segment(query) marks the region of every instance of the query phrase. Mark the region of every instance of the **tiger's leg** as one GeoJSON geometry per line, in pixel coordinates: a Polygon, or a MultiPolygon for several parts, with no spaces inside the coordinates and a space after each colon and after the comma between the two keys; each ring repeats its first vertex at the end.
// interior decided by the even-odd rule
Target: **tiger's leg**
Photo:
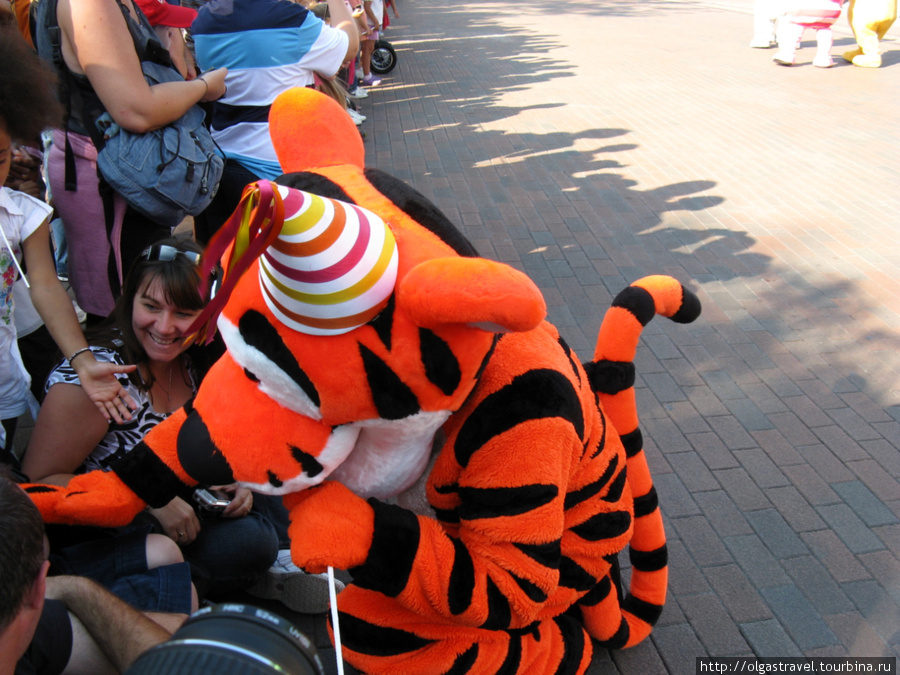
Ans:
{"type": "Polygon", "coordinates": [[[180,465],[177,454],[177,436],[187,415],[183,407],[151,430],[131,451],[112,463],[108,472],[98,470],[74,476],[65,487],[31,484],[22,485],[40,511],[46,523],[94,525],[104,527],[115,527],[127,525],[148,505],[156,507],[165,506],[174,496],[180,496],[190,503],[195,484],[180,465]]]}
{"type": "Polygon", "coordinates": [[[372,675],[422,674],[489,675],[496,673],[517,673],[523,675],[582,675],[589,666],[592,654],[591,641],[578,621],[565,615],[534,624],[527,629],[515,631],[488,630],[460,625],[438,617],[431,621],[402,607],[385,595],[350,585],[338,597],[340,629],[345,660],[359,670],[372,675]]]}

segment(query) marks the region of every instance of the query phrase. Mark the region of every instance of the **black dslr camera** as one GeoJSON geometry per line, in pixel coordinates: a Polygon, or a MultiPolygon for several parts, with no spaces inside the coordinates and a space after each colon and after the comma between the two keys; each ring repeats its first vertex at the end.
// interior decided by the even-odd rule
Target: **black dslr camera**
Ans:
{"type": "Polygon", "coordinates": [[[214,673],[218,675],[274,675],[288,673],[292,675],[325,675],[324,667],[312,641],[284,618],[260,608],[234,603],[224,603],[202,609],[194,614],[166,641],[146,651],[125,671],[125,675],[195,675],[199,673],[214,673]]]}

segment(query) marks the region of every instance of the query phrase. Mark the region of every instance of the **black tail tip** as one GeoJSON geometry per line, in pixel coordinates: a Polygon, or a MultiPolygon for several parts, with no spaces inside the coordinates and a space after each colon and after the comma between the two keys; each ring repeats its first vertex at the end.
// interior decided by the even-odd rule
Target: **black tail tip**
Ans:
{"type": "Polygon", "coordinates": [[[683,297],[682,304],[678,311],[670,317],[672,321],[684,324],[690,323],[697,319],[701,313],[701,304],[698,296],[688,289],[682,286],[682,291],[683,297]]]}

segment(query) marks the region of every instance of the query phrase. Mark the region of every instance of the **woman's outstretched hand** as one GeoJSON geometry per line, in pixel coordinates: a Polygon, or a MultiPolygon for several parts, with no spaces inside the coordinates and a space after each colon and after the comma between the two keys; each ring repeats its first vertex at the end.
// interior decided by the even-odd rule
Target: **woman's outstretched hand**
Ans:
{"type": "Polygon", "coordinates": [[[115,375],[130,373],[136,369],[136,365],[120,365],[84,358],[79,360],[77,368],[73,365],[79,377],[82,388],[108,422],[113,422],[120,424],[132,418],[132,411],[136,409],[137,404],[117,379],[115,375]]]}

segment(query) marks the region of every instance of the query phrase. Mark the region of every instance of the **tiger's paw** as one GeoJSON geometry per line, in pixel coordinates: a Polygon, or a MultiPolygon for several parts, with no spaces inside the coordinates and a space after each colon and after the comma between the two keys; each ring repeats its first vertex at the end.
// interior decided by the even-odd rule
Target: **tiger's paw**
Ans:
{"type": "Polygon", "coordinates": [[[43,520],[47,523],[55,523],[59,522],[58,507],[61,501],[65,500],[65,488],[53,485],[33,484],[21,484],[20,487],[26,492],[41,514],[43,520]]]}
{"type": "Polygon", "coordinates": [[[298,566],[310,573],[322,573],[330,566],[340,569],[349,569],[363,564],[368,556],[374,532],[374,510],[366,501],[338,482],[327,481],[321,485],[285,497],[284,502],[290,512],[291,524],[289,529],[292,558],[298,566]]]}
{"type": "Polygon", "coordinates": [[[93,525],[104,527],[116,527],[129,524],[133,519],[147,504],[125,486],[115,474],[99,471],[95,471],[73,477],[65,487],[51,485],[31,484],[22,486],[37,506],[45,522],[50,523],[93,525]]]}

